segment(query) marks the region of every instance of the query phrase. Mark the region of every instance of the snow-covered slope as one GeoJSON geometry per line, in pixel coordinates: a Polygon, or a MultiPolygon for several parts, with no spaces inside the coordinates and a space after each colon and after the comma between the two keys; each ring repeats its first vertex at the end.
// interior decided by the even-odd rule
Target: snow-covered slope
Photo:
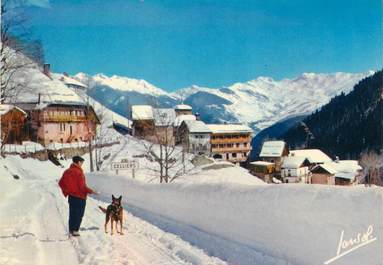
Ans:
{"type": "MultiPolygon", "coordinates": [[[[380,265],[383,258],[383,254],[380,250],[383,246],[381,239],[383,235],[382,217],[383,191],[381,187],[342,187],[336,186],[295,184],[287,185],[262,185],[246,183],[198,181],[194,182],[187,181],[175,182],[165,185],[154,183],[145,183],[133,179],[128,175],[116,175],[110,172],[91,174],[89,180],[91,184],[107,196],[111,193],[122,194],[124,202],[133,214],[144,219],[169,232],[177,234],[183,239],[219,258],[226,260],[229,264],[246,265],[260,264],[275,265],[289,264],[294,265],[319,265],[331,260],[339,254],[334,264],[355,265],[365,264],[380,265]],[[343,242],[355,240],[353,246],[343,242]]],[[[210,170],[209,177],[227,174],[234,179],[240,175],[241,171],[210,170]]]]}
{"type": "MultiPolygon", "coordinates": [[[[269,265],[295,265],[322,264],[337,255],[341,235],[346,240],[356,239],[364,233],[363,241],[357,242],[357,249],[347,245],[338,253],[343,254],[332,264],[347,265],[380,265],[382,260],[383,212],[383,192],[381,187],[341,187],[318,185],[266,185],[240,167],[201,170],[195,169],[167,184],[159,184],[149,169],[155,164],[139,154],[144,151],[142,144],[127,135],[120,144],[105,148],[102,157],[108,157],[102,166],[102,171],[95,173],[86,172],[88,184],[102,194],[88,198],[80,239],[67,239],[68,206],[57,185],[57,181],[70,161],[61,161],[65,168],[57,167],[48,161],[44,162],[12,156],[0,159],[0,264],[39,264],[43,265],[60,264],[172,264],[219,265],[229,264],[244,265],[262,264],[269,265]],[[106,206],[110,201],[111,194],[122,195],[125,212],[124,236],[111,236],[103,231],[104,217],[97,206],[106,206]],[[134,157],[140,161],[140,168],[136,172],[136,179],[132,179],[131,171],[120,171],[117,176],[108,165],[112,162],[134,157]]],[[[85,155],[84,170],[89,169],[89,156],[85,155]]]]}
{"type": "MultiPolygon", "coordinates": [[[[223,265],[227,263],[206,253],[202,250],[181,239],[174,234],[168,233],[145,221],[134,216],[129,212],[125,210],[124,229],[125,235],[115,235],[105,234],[103,225],[106,216],[98,209],[98,205],[105,207],[110,203],[111,194],[105,195],[105,202],[99,195],[88,198],[85,214],[80,231],[82,237],[70,240],[67,235],[68,204],[58,187],[57,182],[63,172],[64,168],[57,167],[48,161],[44,162],[32,159],[25,159],[10,156],[5,159],[0,158],[0,264],[15,265],[80,265],[91,264],[98,265],[115,264],[150,265],[154,264],[205,265],[223,265]],[[20,179],[14,179],[13,175],[17,175],[20,179]]],[[[64,161],[65,167],[69,166],[69,161],[64,161]]]]}
{"type": "Polygon", "coordinates": [[[81,73],[74,77],[83,82],[88,81],[91,85],[90,94],[101,101],[107,106],[118,112],[125,114],[129,105],[136,104],[154,104],[166,107],[171,107],[182,101],[193,106],[194,112],[199,112],[203,120],[207,122],[241,122],[249,124],[256,132],[284,119],[299,115],[309,114],[328,102],[333,97],[342,92],[348,93],[359,80],[373,73],[373,71],[362,73],[344,73],[340,72],[327,74],[305,73],[294,79],[284,79],[278,81],[268,77],[262,77],[243,83],[236,83],[228,87],[212,88],[193,86],[176,91],[172,93],[168,93],[144,81],[118,76],[107,77],[101,74],[91,76],[81,73]]]}
{"type": "Polygon", "coordinates": [[[114,75],[110,77],[103,74],[99,74],[92,76],[90,76],[84,73],[79,73],[73,77],[84,83],[89,85],[89,89],[88,94],[96,100],[97,100],[110,109],[126,117],[130,115],[129,110],[131,105],[140,104],[148,104],[166,107],[172,107],[176,104],[178,99],[159,88],[158,88],[144,80],[140,80],[114,75]]]}
{"type": "Polygon", "coordinates": [[[267,77],[260,77],[254,80],[244,83],[236,83],[226,88],[216,89],[200,88],[195,86],[175,92],[185,98],[186,103],[192,104],[195,109],[202,113],[208,113],[208,116],[212,116],[214,112],[219,112],[224,113],[220,118],[221,123],[226,117],[235,121],[244,122],[251,125],[255,131],[263,129],[279,121],[289,117],[305,114],[309,114],[329,101],[329,99],[342,92],[348,93],[358,81],[371,73],[368,72],[355,74],[347,73],[324,74],[304,73],[300,77],[293,79],[285,79],[277,81],[267,77]],[[216,96],[210,102],[205,100],[208,94],[216,96]],[[204,105],[198,105],[198,102],[204,99],[204,105]]]}

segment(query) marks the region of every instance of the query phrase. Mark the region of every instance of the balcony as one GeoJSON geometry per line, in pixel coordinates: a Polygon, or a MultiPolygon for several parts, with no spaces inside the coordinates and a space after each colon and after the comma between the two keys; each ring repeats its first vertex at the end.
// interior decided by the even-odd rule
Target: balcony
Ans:
{"type": "Polygon", "coordinates": [[[251,151],[252,148],[249,146],[247,147],[221,147],[223,148],[218,147],[212,148],[212,152],[217,153],[238,153],[251,151]]]}
{"type": "Polygon", "coordinates": [[[217,138],[211,139],[211,144],[217,144],[234,143],[242,143],[251,142],[251,137],[240,137],[238,138],[217,138]]]}
{"type": "Polygon", "coordinates": [[[65,114],[59,115],[55,114],[57,115],[43,115],[43,121],[52,122],[83,122],[87,120],[87,117],[85,116],[66,115],[65,114]]]}

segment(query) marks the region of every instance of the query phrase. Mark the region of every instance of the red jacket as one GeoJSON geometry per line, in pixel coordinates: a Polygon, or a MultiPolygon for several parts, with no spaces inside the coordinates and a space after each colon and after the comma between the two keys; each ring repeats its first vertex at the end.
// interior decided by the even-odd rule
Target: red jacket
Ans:
{"type": "Polygon", "coordinates": [[[87,199],[87,194],[89,194],[93,193],[93,190],[88,187],[87,188],[85,177],[82,168],[78,166],[79,165],[72,163],[69,169],[65,170],[62,177],[58,183],[65,197],[69,195],[83,199],[87,199]]]}

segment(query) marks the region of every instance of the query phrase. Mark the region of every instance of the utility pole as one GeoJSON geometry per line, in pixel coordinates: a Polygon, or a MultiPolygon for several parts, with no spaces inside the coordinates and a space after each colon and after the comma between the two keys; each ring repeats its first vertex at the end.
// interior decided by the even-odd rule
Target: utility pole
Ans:
{"type": "Polygon", "coordinates": [[[89,97],[88,93],[89,85],[89,80],[87,83],[87,92],[86,90],[87,96],[87,120],[86,120],[88,131],[88,146],[89,150],[90,168],[90,172],[93,172],[94,170],[93,160],[92,145],[92,134],[89,127],[91,121],[90,120],[90,112],[89,97]]]}

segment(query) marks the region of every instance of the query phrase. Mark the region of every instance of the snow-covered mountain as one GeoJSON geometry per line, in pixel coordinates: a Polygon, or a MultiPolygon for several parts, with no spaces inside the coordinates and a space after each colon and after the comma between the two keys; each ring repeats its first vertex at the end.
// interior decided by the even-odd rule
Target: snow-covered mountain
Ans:
{"type": "Polygon", "coordinates": [[[333,97],[342,92],[348,93],[358,81],[374,72],[369,71],[364,73],[345,73],[341,72],[327,74],[305,73],[294,79],[275,80],[269,77],[262,77],[243,83],[236,83],[230,86],[218,88],[199,87],[195,85],[169,93],[145,81],[114,75],[110,77],[100,74],[90,76],[83,73],[76,74],[75,78],[84,83],[88,83],[90,87],[90,95],[121,115],[129,115],[129,106],[133,104],[152,104],[164,107],[171,107],[182,101],[192,106],[194,111],[200,113],[203,120],[207,122],[236,122],[247,123],[257,132],[279,121],[296,116],[309,114],[328,102],[333,97]]]}

